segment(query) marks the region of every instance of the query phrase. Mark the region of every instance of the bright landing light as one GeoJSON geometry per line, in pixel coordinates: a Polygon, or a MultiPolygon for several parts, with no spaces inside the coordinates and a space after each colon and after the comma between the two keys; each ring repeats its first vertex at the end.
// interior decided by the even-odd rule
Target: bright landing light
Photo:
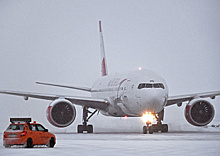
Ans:
{"type": "Polygon", "coordinates": [[[150,112],[145,112],[142,116],[143,121],[146,123],[147,122],[151,122],[152,123],[154,121],[155,117],[155,115],[150,112]]]}

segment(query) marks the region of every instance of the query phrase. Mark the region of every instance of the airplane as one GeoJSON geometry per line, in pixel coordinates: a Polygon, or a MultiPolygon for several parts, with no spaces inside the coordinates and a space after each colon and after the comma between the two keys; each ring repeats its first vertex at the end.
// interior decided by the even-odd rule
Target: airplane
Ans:
{"type": "Polygon", "coordinates": [[[99,21],[100,46],[101,58],[101,77],[95,81],[92,88],[61,85],[51,83],[35,82],[38,84],[50,86],[67,88],[72,89],[79,90],[91,93],[91,97],[82,97],[63,95],[57,95],[38,93],[15,91],[0,90],[0,94],[6,94],[18,96],[22,96],[26,101],[30,98],[35,98],[53,101],[48,106],[46,115],[49,122],[54,126],[60,128],[66,127],[72,124],[76,117],[76,112],[75,105],[83,106],[83,122],[77,128],[77,132],[81,133],[85,132],[89,133],[93,133],[93,125],[88,124],[89,119],[96,113],[100,112],[102,114],[106,116],[119,117],[141,117],[145,118],[146,125],[142,127],[144,134],[156,132],[168,132],[168,125],[162,123],[164,116],[164,111],[165,107],[173,105],[182,106],[183,102],[187,102],[185,109],[185,119],[191,124],[195,126],[207,126],[213,119],[215,112],[213,105],[209,101],[203,98],[208,98],[215,99],[215,97],[220,95],[220,91],[207,92],[175,96],[169,96],[168,91],[168,87],[164,79],[158,74],[153,71],[145,69],[142,69],[110,75],[108,73],[105,52],[101,21],[99,21]],[[156,120],[156,124],[152,124],[152,120],[156,120]]]}

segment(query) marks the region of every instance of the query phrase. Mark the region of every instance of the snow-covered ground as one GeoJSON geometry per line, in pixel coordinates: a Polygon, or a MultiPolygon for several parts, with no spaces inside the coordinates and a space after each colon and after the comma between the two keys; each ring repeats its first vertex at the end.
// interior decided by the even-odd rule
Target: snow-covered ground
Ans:
{"type": "Polygon", "coordinates": [[[151,135],[149,134],[145,135],[140,133],[106,133],[84,134],[79,134],[75,133],[69,134],[56,134],[57,140],[56,146],[52,149],[44,147],[37,147],[30,149],[23,148],[19,147],[14,147],[6,149],[2,144],[2,135],[1,133],[0,150],[0,155],[20,155],[25,156],[42,155],[50,155],[54,156],[59,155],[120,155],[183,155],[195,155],[206,156],[204,155],[212,156],[219,155],[220,151],[220,133],[212,132],[201,132],[197,133],[193,132],[172,132],[168,133],[155,133],[151,135]]]}

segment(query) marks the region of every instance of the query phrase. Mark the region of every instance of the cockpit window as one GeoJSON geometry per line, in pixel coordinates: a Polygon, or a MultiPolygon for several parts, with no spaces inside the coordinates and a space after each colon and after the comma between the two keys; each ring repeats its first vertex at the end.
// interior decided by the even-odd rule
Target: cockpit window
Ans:
{"type": "Polygon", "coordinates": [[[142,83],[138,85],[138,89],[147,88],[160,88],[165,89],[164,85],[161,83],[142,83]]]}
{"type": "Polygon", "coordinates": [[[140,89],[145,88],[145,84],[139,84],[138,89],[140,89]]]}
{"type": "Polygon", "coordinates": [[[154,88],[161,88],[160,84],[154,84],[154,86],[153,84],[154,88]]]}
{"type": "Polygon", "coordinates": [[[153,84],[145,84],[145,87],[143,88],[153,88],[153,84]]]}
{"type": "Polygon", "coordinates": [[[160,88],[165,89],[164,85],[161,83],[159,83],[160,87],[160,88]]]}

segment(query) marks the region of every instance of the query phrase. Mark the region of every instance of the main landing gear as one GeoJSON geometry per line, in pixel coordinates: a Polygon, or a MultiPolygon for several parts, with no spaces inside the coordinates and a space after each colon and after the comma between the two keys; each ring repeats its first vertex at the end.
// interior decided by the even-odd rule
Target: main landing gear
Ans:
{"type": "Polygon", "coordinates": [[[168,125],[166,124],[162,124],[162,122],[164,115],[164,110],[162,110],[162,111],[158,113],[156,117],[157,121],[157,124],[152,124],[152,126],[150,121],[148,121],[146,122],[146,126],[143,127],[143,134],[147,134],[148,131],[150,133],[148,134],[153,134],[153,132],[160,132],[158,131],[163,132],[168,132],[168,125]]]}
{"type": "Polygon", "coordinates": [[[92,116],[98,111],[96,109],[94,112],[90,112],[87,107],[83,107],[83,121],[82,125],[78,125],[77,130],[78,133],[82,133],[85,132],[89,133],[93,133],[93,125],[87,125],[87,123],[92,116]],[[88,116],[89,113],[91,113],[89,117],[88,116]]]}

